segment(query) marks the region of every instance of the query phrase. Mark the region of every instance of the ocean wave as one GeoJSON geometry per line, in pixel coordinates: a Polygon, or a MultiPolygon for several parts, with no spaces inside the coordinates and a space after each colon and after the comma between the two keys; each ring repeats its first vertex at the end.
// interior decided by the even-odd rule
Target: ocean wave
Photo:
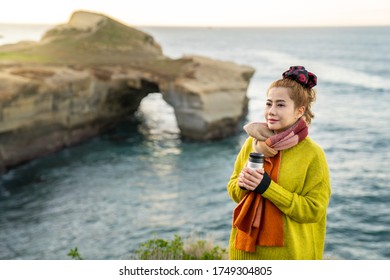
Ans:
{"type": "Polygon", "coordinates": [[[272,70],[278,71],[278,72],[286,70],[286,65],[303,65],[310,71],[314,72],[319,77],[319,83],[324,82],[352,85],[353,86],[363,87],[378,90],[390,90],[390,81],[384,77],[382,77],[368,73],[352,69],[347,68],[318,60],[319,61],[315,61],[294,56],[286,53],[275,51],[261,50],[263,51],[257,51],[255,55],[259,57],[259,59],[266,60],[272,63],[272,70]]]}

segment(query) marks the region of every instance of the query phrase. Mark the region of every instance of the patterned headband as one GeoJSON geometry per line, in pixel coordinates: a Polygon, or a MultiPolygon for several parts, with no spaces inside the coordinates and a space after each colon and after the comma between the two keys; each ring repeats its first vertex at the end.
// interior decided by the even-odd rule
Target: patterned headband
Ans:
{"type": "Polygon", "coordinates": [[[301,84],[301,85],[310,89],[316,85],[317,83],[317,77],[316,75],[312,73],[307,71],[303,66],[291,66],[289,70],[285,71],[282,75],[283,78],[288,78],[293,80],[301,84]]]}

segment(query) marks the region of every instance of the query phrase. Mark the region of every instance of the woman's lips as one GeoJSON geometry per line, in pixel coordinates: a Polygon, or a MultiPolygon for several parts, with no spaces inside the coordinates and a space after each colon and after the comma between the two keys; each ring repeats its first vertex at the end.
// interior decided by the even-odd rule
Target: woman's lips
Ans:
{"type": "Polygon", "coordinates": [[[273,119],[268,119],[269,124],[270,123],[274,123],[278,121],[279,120],[273,119]]]}

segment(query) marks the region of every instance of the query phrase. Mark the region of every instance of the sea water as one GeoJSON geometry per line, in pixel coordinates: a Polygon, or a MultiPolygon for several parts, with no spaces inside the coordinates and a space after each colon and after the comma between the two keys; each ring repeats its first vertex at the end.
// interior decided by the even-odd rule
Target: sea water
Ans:
{"type": "MultiPolygon", "coordinates": [[[[231,137],[218,141],[201,142],[185,141],[181,139],[172,108],[163,101],[160,93],[153,93],[144,99],[135,117],[125,121],[115,129],[85,142],[11,170],[0,178],[0,259],[67,259],[69,250],[76,247],[85,259],[129,259],[141,243],[153,238],[173,239],[176,234],[184,238],[194,236],[209,240],[222,247],[227,247],[231,226],[232,211],[235,205],[227,194],[226,186],[237,154],[246,137],[243,131],[231,137]]],[[[390,27],[300,28],[173,28],[139,27],[160,42],[166,56],[177,58],[187,55],[200,55],[251,66],[257,69],[248,88],[249,111],[243,123],[263,119],[262,112],[268,85],[292,65],[303,65],[318,76],[317,101],[313,107],[315,116],[308,134],[325,150],[331,174],[332,195],[327,215],[327,233],[324,259],[390,259],[390,218],[389,211],[390,191],[389,176],[390,104],[390,27]]],[[[46,26],[20,26],[0,25],[0,44],[11,43],[20,40],[39,40],[46,26]]]]}

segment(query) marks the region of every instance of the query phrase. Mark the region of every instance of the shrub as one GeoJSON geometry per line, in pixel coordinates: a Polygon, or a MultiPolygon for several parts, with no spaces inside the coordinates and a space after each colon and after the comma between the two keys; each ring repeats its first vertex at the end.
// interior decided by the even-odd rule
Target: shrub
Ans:
{"type": "Polygon", "coordinates": [[[188,240],[185,245],[181,237],[175,234],[174,237],[171,241],[158,238],[151,239],[141,244],[137,250],[135,251],[137,259],[146,260],[217,260],[226,259],[226,250],[218,246],[214,246],[211,241],[209,241],[196,239],[188,240]]]}

